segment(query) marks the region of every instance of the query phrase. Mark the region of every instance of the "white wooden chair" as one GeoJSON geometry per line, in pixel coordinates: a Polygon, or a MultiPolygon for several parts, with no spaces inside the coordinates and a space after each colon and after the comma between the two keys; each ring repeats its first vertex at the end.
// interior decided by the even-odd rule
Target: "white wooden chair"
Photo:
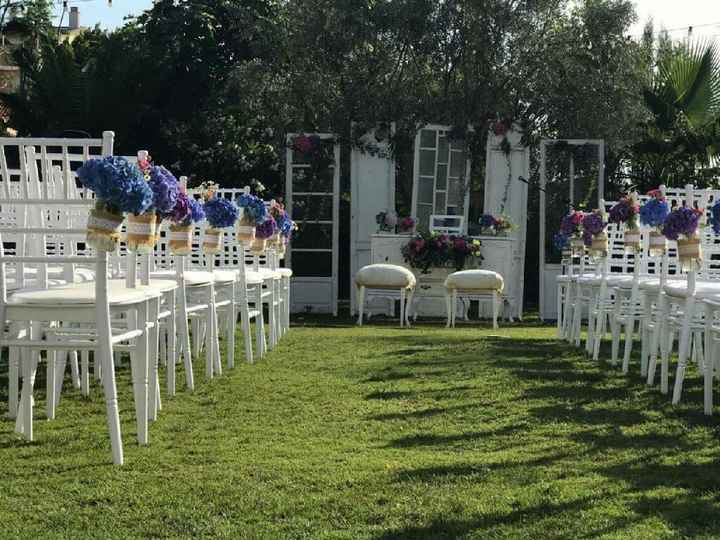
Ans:
{"type": "MultiPolygon", "coordinates": [[[[121,284],[110,284],[108,280],[108,253],[100,252],[93,255],[61,256],[5,254],[0,238],[0,314],[11,330],[0,337],[0,345],[14,348],[20,351],[23,375],[23,385],[16,427],[28,440],[33,440],[33,388],[40,351],[79,350],[93,350],[101,365],[113,459],[116,464],[124,463],[113,361],[113,349],[125,344],[131,354],[136,411],[138,442],[145,445],[148,439],[147,420],[147,368],[149,315],[150,304],[157,301],[160,295],[147,288],[130,289],[121,284]],[[41,269],[49,265],[84,264],[95,264],[95,283],[73,283],[52,288],[22,289],[8,292],[6,281],[8,265],[15,265],[18,275],[23,275],[22,269],[17,269],[17,265],[34,265],[41,269]],[[58,322],[77,323],[93,329],[91,333],[87,328],[81,333],[63,332],[62,338],[42,331],[44,327],[58,322]],[[130,312],[134,312],[135,328],[114,329],[111,323],[111,316],[117,317],[130,312]]],[[[34,205],[58,208],[75,206],[92,207],[93,199],[29,197],[1,201],[2,206],[20,208],[34,205]]],[[[43,246],[49,233],[83,237],[86,232],[85,226],[50,229],[34,226],[0,228],[0,234],[17,234],[38,237],[43,246]]],[[[53,355],[48,354],[48,379],[55,381],[55,366],[53,355]]],[[[49,384],[48,404],[55,403],[54,384],[49,384]]],[[[111,144],[102,149],[105,155],[111,152],[111,144]]],[[[48,275],[40,269],[40,276],[48,275]]]]}

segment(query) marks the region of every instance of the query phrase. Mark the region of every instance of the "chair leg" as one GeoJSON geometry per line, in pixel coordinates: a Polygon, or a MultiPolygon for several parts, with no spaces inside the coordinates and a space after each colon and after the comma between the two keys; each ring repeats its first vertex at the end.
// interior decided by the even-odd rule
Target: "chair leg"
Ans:
{"type": "Polygon", "coordinates": [[[410,316],[409,316],[414,296],[414,289],[409,289],[407,293],[406,305],[405,310],[405,323],[407,327],[411,327],[410,320],[410,316]]]}
{"type": "Polygon", "coordinates": [[[363,321],[364,308],[365,296],[366,291],[365,286],[362,285],[357,288],[357,306],[359,315],[358,316],[357,324],[362,327],[363,321]]]}
{"type": "Polygon", "coordinates": [[[177,306],[176,291],[172,291],[168,296],[167,300],[168,304],[167,308],[170,314],[166,321],[167,347],[167,364],[166,368],[167,384],[167,394],[170,398],[176,395],[176,381],[177,345],[176,312],[177,306]]]}
{"type": "Polygon", "coordinates": [[[46,363],[47,361],[46,388],[46,405],[47,409],[46,413],[48,420],[55,419],[56,398],[57,368],[57,350],[47,351],[46,363]]]}
{"type": "Polygon", "coordinates": [[[404,327],[405,311],[405,289],[403,288],[399,290],[400,300],[400,327],[402,328],[404,327]]]}
{"type": "Polygon", "coordinates": [[[130,355],[136,418],[137,440],[139,445],[146,445],[148,441],[148,432],[149,378],[149,338],[147,324],[148,307],[147,303],[142,303],[138,308],[138,315],[136,319],[136,328],[144,332],[136,338],[135,345],[130,355]]]}
{"type": "Polygon", "coordinates": [[[228,293],[230,296],[230,303],[227,309],[227,326],[226,330],[227,336],[226,350],[227,356],[227,365],[228,369],[234,368],[235,344],[236,314],[236,283],[233,282],[228,293]]]}
{"type": "Polygon", "coordinates": [[[639,324],[640,324],[641,346],[641,364],[640,362],[641,377],[647,377],[649,340],[650,340],[649,329],[648,325],[651,314],[650,312],[651,308],[651,300],[649,294],[645,294],[643,298],[643,306],[642,313],[639,324]]]}
{"type": "MultiPolygon", "coordinates": [[[[69,357],[69,362],[71,370],[72,384],[75,389],[80,389],[81,384],[77,351],[70,351],[66,353],[69,357]]],[[[59,393],[58,398],[59,400],[59,393]]]]}
{"type": "Polygon", "coordinates": [[[693,319],[695,300],[694,296],[690,296],[685,301],[683,313],[683,317],[679,340],[678,363],[676,374],[672,403],[676,404],[680,402],[690,345],[691,331],[691,324],[693,319]]]}
{"type": "Polygon", "coordinates": [[[264,326],[264,316],[262,300],[262,286],[258,285],[254,287],[255,297],[255,305],[259,312],[258,316],[256,319],[256,325],[257,345],[258,355],[260,358],[264,357],[266,350],[266,346],[264,326]]]}
{"type": "Polygon", "coordinates": [[[499,329],[498,322],[498,318],[500,306],[500,301],[498,292],[493,291],[492,296],[492,301],[493,323],[493,329],[499,329]]]}
{"type": "Polygon", "coordinates": [[[239,307],[242,328],[246,362],[251,364],[254,362],[253,355],[252,339],[250,327],[250,316],[247,298],[247,286],[242,290],[240,292],[239,307]]]}
{"type": "Polygon", "coordinates": [[[89,351],[84,349],[81,353],[81,395],[88,397],[90,393],[90,376],[89,351]]]}
{"type": "Polygon", "coordinates": [[[452,323],[452,327],[455,328],[456,323],[457,311],[457,305],[458,293],[457,289],[453,289],[452,293],[451,304],[452,323]]]}
{"type": "Polygon", "coordinates": [[[159,347],[159,307],[160,299],[156,298],[149,301],[148,310],[145,321],[139,320],[148,336],[148,349],[147,353],[148,361],[149,385],[149,391],[147,400],[148,406],[148,420],[154,421],[157,420],[158,410],[161,407],[159,385],[159,374],[158,367],[159,359],[158,355],[159,347]],[[148,323],[153,324],[152,328],[148,329],[148,323]]]}
{"type": "Polygon", "coordinates": [[[562,320],[563,296],[564,284],[558,284],[556,294],[556,308],[557,316],[556,329],[558,338],[562,337],[562,320]]]}
{"type": "Polygon", "coordinates": [[[652,386],[654,383],[654,379],[658,357],[658,349],[660,346],[660,340],[664,338],[661,331],[668,314],[667,301],[665,295],[661,293],[658,298],[657,304],[655,309],[656,315],[654,318],[655,322],[651,338],[651,343],[649,353],[649,363],[646,384],[652,386]]]}
{"type": "Polygon", "coordinates": [[[712,330],[714,312],[712,306],[705,304],[705,321],[704,344],[705,351],[704,374],[704,411],[705,415],[712,415],[713,403],[713,380],[715,365],[714,342],[714,338],[712,330]]]}
{"type": "Polygon", "coordinates": [[[451,326],[451,318],[452,320],[451,311],[451,294],[450,290],[446,289],[445,291],[445,295],[446,311],[447,317],[446,328],[450,328],[451,326]]]}
{"type": "Polygon", "coordinates": [[[194,379],[192,359],[192,348],[190,338],[190,326],[188,322],[187,305],[187,298],[184,286],[180,286],[177,290],[178,298],[178,308],[175,312],[175,323],[180,339],[180,352],[182,353],[185,373],[186,385],[189,390],[194,390],[194,379]]]}

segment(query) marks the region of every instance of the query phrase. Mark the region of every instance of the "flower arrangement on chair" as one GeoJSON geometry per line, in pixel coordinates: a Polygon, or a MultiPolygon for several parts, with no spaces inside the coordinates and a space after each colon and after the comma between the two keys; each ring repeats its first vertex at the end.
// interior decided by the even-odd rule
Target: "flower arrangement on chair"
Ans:
{"type": "Polygon", "coordinates": [[[698,229],[703,212],[699,209],[682,206],[671,211],[665,221],[662,232],[666,238],[677,241],[678,251],[678,257],[680,261],[682,270],[687,272],[699,269],[700,264],[702,261],[702,251],[700,239],[698,233],[698,229]]]}
{"type": "Polygon", "coordinates": [[[402,247],[402,253],[405,261],[413,268],[417,268],[423,273],[429,273],[431,267],[453,267],[458,270],[462,270],[466,265],[468,258],[478,259],[482,260],[480,252],[481,241],[464,236],[452,236],[445,234],[431,233],[426,233],[418,235],[402,247]]]}
{"type": "Polygon", "coordinates": [[[248,191],[237,198],[236,203],[240,210],[240,215],[237,227],[237,237],[239,241],[248,246],[255,240],[256,228],[259,224],[263,223],[267,216],[267,209],[263,200],[256,196],[252,195],[248,191]]]}
{"type": "Polygon", "coordinates": [[[161,166],[151,165],[149,155],[145,152],[139,152],[138,165],[153,193],[153,203],[150,210],[141,215],[128,215],[127,238],[127,244],[129,250],[141,253],[148,253],[153,249],[159,236],[159,221],[173,212],[175,208],[180,190],[177,178],[169,171],[161,166]]]}
{"type": "Polygon", "coordinates": [[[578,256],[582,255],[584,253],[585,245],[582,234],[583,233],[582,224],[585,214],[585,213],[572,209],[561,219],[560,233],[566,236],[569,240],[570,248],[573,255],[578,256]]]}
{"type": "Polygon", "coordinates": [[[205,231],[202,248],[205,253],[216,253],[220,251],[222,243],[222,229],[234,226],[237,220],[239,212],[238,207],[230,201],[221,196],[217,196],[216,189],[213,185],[204,190],[204,194],[205,202],[203,208],[208,226],[205,231]]]}
{"type": "Polygon", "coordinates": [[[261,254],[265,252],[268,242],[277,231],[277,225],[275,220],[271,215],[267,215],[265,221],[256,227],[256,232],[255,239],[249,248],[254,254],[261,254]]]}
{"type": "Polygon", "coordinates": [[[583,240],[585,245],[589,250],[591,255],[598,258],[606,257],[608,253],[608,237],[605,231],[607,224],[604,213],[600,208],[588,213],[585,213],[582,222],[583,240]]]}
{"type": "Polygon", "coordinates": [[[644,225],[650,227],[649,240],[649,254],[652,256],[661,256],[666,252],[667,246],[666,238],[662,232],[662,229],[670,211],[669,206],[663,194],[659,189],[648,191],[649,200],[640,208],[640,222],[644,225]]]}
{"type": "Polygon", "coordinates": [[[113,252],[119,240],[119,230],[126,214],[141,215],[151,207],[153,200],[153,193],[145,180],[139,168],[122,157],[109,156],[102,158],[94,158],[87,161],[78,169],[77,175],[82,186],[95,193],[97,204],[89,214],[87,238],[88,244],[99,250],[113,252]]]}
{"type": "Polygon", "coordinates": [[[624,244],[626,252],[636,253],[641,249],[640,234],[638,219],[640,209],[634,194],[623,196],[609,211],[608,222],[620,225],[624,225],[624,244]]]}
{"type": "Polygon", "coordinates": [[[192,252],[193,225],[205,219],[205,215],[203,205],[195,199],[188,196],[185,190],[181,187],[176,204],[172,212],[165,216],[171,223],[168,236],[170,252],[175,255],[186,255],[192,252]]]}

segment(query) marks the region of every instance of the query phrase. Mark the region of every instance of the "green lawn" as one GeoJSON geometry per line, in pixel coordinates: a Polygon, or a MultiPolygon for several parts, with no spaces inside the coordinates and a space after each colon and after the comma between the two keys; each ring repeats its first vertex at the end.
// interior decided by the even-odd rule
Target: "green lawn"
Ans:
{"type": "MultiPolygon", "coordinates": [[[[672,408],[668,398],[643,385],[636,370],[628,378],[605,364],[596,364],[554,339],[554,328],[533,326],[443,328],[426,324],[405,330],[391,326],[306,325],[300,320],[275,351],[254,366],[243,364],[211,383],[203,379],[201,362],[196,365],[198,390],[165,401],[159,420],[150,427],[151,446],[140,449],[134,442],[134,419],[127,369],[119,372],[126,466],[111,467],[101,391],[96,384],[91,402],[83,400],[76,391],[66,390],[56,421],[44,421],[44,381],[38,377],[36,443],[27,444],[13,434],[11,422],[0,420],[0,537],[78,537],[376,538],[715,538],[720,536],[719,419],[702,416],[701,383],[695,375],[687,380],[683,406],[672,408]]],[[[6,379],[2,376],[0,415],[6,412],[6,379]]]]}

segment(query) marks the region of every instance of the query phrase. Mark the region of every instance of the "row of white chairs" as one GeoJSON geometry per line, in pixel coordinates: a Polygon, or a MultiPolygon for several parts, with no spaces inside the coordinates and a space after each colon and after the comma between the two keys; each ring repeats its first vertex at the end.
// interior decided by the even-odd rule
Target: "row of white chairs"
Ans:
{"type": "MultiPolygon", "coordinates": [[[[671,361],[677,351],[672,403],[677,404],[681,400],[686,371],[690,362],[696,363],[704,379],[704,412],[710,416],[713,408],[713,380],[720,366],[717,345],[720,335],[720,241],[706,221],[711,207],[720,195],[718,190],[699,190],[688,184],[684,189],[661,189],[672,207],[684,205],[705,210],[706,219],[702,220],[699,233],[703,255],[702,261],[690,271],[683,271],[679,262],[675,242],[669,241],[667,251],[662,255],[650,255],[648,229],[642,228],[640,252],[632,253],[624,249],[624,230],[612,224],[608,226],[610,248],[607,257],[592,259],[585,254],[581,257],[564,256],[563,271],[557,280],[558,336],[580,347],[583,323],[587,330],[584,347],[585,352],[596,360],[600,360],[601,342],[610,332],[610,362],[614,365],[621,364],[624,373],[631,371],[633,346],[639,337],[640,347],[639,373],[649,385],[655,385],[658,364],[660,368],[660,389],[662,393],[669,393],[671,361]],[[623,337],[622,359],[620,353],[623,337]]],[[[606,202],[604,208],[609,209],[614,203],[606,202]]]]}
{"type": "Polygon", "coordinates": [[[202,231],[197,226],[191,255],[171,256],[165,232],[152,253],[138,256],[121,245],[114,254],[90,249],[85,242],[87,215],[94,202],[91,194],[79,188],[74,171],[88,158],[112,154],[113,133],[105,132],[102,139],[0,139],[0,310],[5,323],[0,345],[8,350],[8,413],[16,422],[16,431],[33,441],[33,388],[39,363],[47,366],[47,415],[50,420],[56,415],[68,363],[72,384],[88,395],[92,377],[102,381],[114,464],[124,462],[115,373],[124,353],[129,355],[139,444],[148,444],[148,421],[156,420],[162,406],[159,367],[165,365],[167,397],[176,394],[176,367],[182,363],[187,389],[194,389],[193,362],[205,350],[205,374],[211,378],[234,366],[236,322],[239,318],[244,340],[245,359],[250,363],[274,347],[289,328],[289,299],[291,271],[280,267],[278,251],[271,249],[261,256],[251,254],[235,240],[234,231],[225,231],[221,252],[209,255],[202,252],[202,231]],[[221,360],[220,337],[225,338],[226,358],[221,360]],[[251,322],[255,322],[256,334],[251,336],[251,322]],[[90,351],[94,362],[91,378],[90,351]]]}

